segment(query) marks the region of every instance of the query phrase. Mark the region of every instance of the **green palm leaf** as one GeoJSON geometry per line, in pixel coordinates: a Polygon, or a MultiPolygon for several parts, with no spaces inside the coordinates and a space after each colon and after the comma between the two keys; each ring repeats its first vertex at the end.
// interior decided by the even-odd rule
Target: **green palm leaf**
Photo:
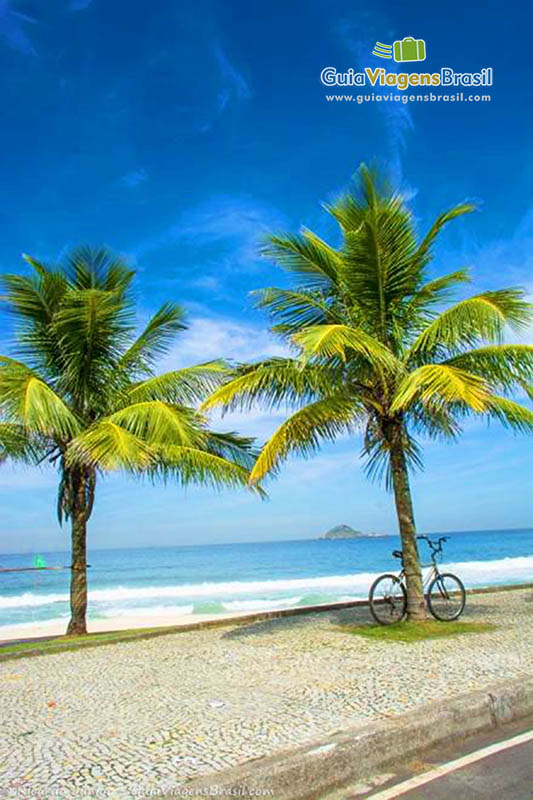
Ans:
{"type": "Polygon", "coordinates": [[[458,368],[445,364],[429,364],[421,367],[408,374],[400,383],[392,400],[390,410],[391,414],[407,410],[415,401],[424,403],[443,404],[461,404],[475,412],[481,413],[486,410],[489,396],[487,385],[483,379],[458,368]]]}
{"type": "Polygon", "coordinates": [[[447,364],[463,369],[482,378],[496,391],[506,391],[511,392],[521,388],[531,393],[533,381],[533,346],[525,344],[504,344],[489,346],[466,351],[446,361],[447,364]]]}
{"type": "Polygon", "coordinates": [[[130,431],[111,420],[103,420],[93,427],[85,431],[70,442],[66,462],[68,467],[78,464],[87,465],[105,471],[122,470],[138,474],[155,462],[155,454],[151,446],[130,431]]]}
{"type": "Polygon", "coordinates": [[[471,203],[461,203],[438,216],[419,246],[415,255],[415,260],[424,263],[428,260],[433,244],[444,227],[450,222],[466,214],[472,213],[476,210],[476,206],[471,203]]]}
{"type": "Polygon", "coordinates": [[[531,316],[531,307],[523,298],[523,291],[516,289],[503,290],[487,292],[461,301],[440,314],[416,339],[408,351],[407,358],[430,357],[437,353],[457,353],[461,348],[474,346],[484,340],[488,342],[501,342],[506,325],[518,331],[523,330],[528,323],[531,316]]]}
{"type": "Polygon", "coordinates": [[[285,334],[295,332],[303,327],[331,322],[342,322],[341,317],[334,305],[328,302],[322,293],[315,291],[295,291],[272,288],[268,288],[251,293],[257,297],[256,307],[268,310],[274,320],[279,321],[273,330],[285,334]]]}
{"type": "Polygon", "coordinates": [[[270,410],[289,403],[302,403],[331,392],[335,377],[331,370],[317,365],[304,365],[291,359],[274,358],[246,367],[240,367],[237,376],[217,389],[201,406],[200,410],[205,411],[220,406],[224,411],[249,410],[254,404],[260,402],[270,410]]]}
{"type": "Polygon", "coordinates": [[[21,425],[30,432],[48,435],[56,440],[67,440],[79,431],[79,421],[59,396],[32,370],[22,363],[6,357],[0,357],[0,408],[6,421],[21,425]]]}
{"type": "Polygon", "coordinates": [[[345,325],[320,325],[305,328],[293,335],[292,340],[302,351],[302,357],[307,360],[314,358],[339,358],[343,361],[347,360],[350,350],[375,365],[379,369],[395,369],[399,366],[393,355],[385,345],[362,329],[352,328],[345,325]]]}
{"type": "Polygon", "coordinates": [[[259,485],[249,485],[250,475],[248,469],[217,454],[196,448],[173,445],[162,445],[156,449],[155,460],[146,472],[153,479],[167,481],[172,478],[184,485],[195,484],[205,485],[218,490],[225,488],[250,488],[261,497],[266,497],[265,493],[259,485]]]}
{"type": "Polygon", "coordinates": [[[151,318],[144,329],[134,342],[128,348],[120,358],[118,368],[121,372],[125,371],[149,374],[159,358],[166,353],[178,333],[186,329],[184,322],[184,311],[180,306],[170,303],[165,303],[151,318]]]}
{"type": "Polygon", "coordinates": [[[304,290],[328,289],[337,282],[340,263],[340,259],[337,253],[326,243],[312,232],[304,229],[300,235],[270,235],[261,253],[266,257],[274,260],[281,266],[304,281],[304,290]]]}
{"type": "Polygon", "coordinates": [[[195,404],[203,400],[233,374],[233,371],[225,361],[218,360],[165,373],[148,379],[129,388],[127,394],[129,401],[138,402],[148,400],[161,400],[165,402],[176,404],[195,404]]]}
{"type": "Polygon", "coordinates": [[[320,446],[322,440],[334,441],[340,434],[353,432],[362,408],[351,399],[344,396],[331,396],[326,399],[311,403],[290,416],[276,431],[264,446],[251,473],[250,479],[252,483],[259,481],[278,467],[279,463],[291,453],[295,453],[305,457],[316,451],[320,446]]]}
{"type": "Polygon", "coordinates": [[[514,401],[508,398],[493,395],[489,398],[487,414],[496,419],[505,426],[521,433],[533,433],[533,411],[514,401]]]}
{"type": "Polygon", "coordinates": [[[157,400],[136,403],[121,409],[111,415],[105,420],[117,425],[150,444],[170,443],[189,446],[194,445],[200,446],[205,440],[205,433],[203,427],[203,422],[194,411],[183,406],[173,405],[157,400]]]}
{"type": "Polygon", "coordinates": [[[23,463],[30,464],[38,463],[41,458],[46,452],[47,441],[42,437],[29,433],[25,427],[19,424],[7,422],[0,422],[0,462],[10,458],[23,463]]]}

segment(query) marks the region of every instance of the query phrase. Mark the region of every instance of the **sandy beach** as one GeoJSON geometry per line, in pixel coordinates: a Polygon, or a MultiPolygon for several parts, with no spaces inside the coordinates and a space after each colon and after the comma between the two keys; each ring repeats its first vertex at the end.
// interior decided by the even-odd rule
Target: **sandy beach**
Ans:
{"type": "MultiPolygon", "coordinates": [[[[237,618],[250,616],[248,611],[230,612],[222,614],[195,614],[122,616],[104,619],[88,620],[88,633],[94,633],[146,628],[185,626],[193,626],[199,623],[216,620],[222,622],[226,620],[230,621],[237,618]]],[[[52,636],[59,636],[65,634],[68,620],[55,621],[4,626],[0,627],[0,642],[52,636]]]]}

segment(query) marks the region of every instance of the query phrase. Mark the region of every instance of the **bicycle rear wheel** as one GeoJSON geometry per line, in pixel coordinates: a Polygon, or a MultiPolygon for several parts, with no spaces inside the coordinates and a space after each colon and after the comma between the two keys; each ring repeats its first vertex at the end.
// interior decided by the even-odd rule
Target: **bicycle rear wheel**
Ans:
{"type": "Polygon", "coordinates": [[[401,621],[405,615],[407,606],[407,599],[405,587],[396,575],[390,574],[385,574],[376,579],[370,590],[369,599],[370,612],[377,623],[384,625],[395,623],[401,621]]]}
{"type": "Polygon", "coordinates": [[[458,577],[450,573],[443,573],[436,576],[431,583],[428,589],[428,605],[431,613],[437,620],[444,621],[452,621],[457,619],[463,612],[466,600],[466,594],[464,585],[458,577]]]}

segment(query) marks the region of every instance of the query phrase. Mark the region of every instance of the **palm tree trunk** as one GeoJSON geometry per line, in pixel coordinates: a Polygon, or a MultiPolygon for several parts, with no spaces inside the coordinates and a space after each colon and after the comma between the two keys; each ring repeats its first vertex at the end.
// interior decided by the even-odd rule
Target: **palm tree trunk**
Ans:
{"type": "Polygon", "coordinates": [[[79,635],[87,633],[86,621],[87,599],[87,568],[86,545],[86,523],[83,511],[77,510],[72,513],[71,530],[72,554],[70,594],[71,618],[66,633],[68,635],[79,635]]]}
{"type": "Polygon", "coordinates": [[[423,589],[422,574],[418,550],[408,470],[402,442],[402,425],[394,426],[389,439],[392,480],[398,521],[402,544],[403,557],[406,580],[407,602],[407,615],[409,620],[416,621],[422,621],[426,619],[426,610],[423,589]]]}
{"type": "Polygon", "coordinates": [[[78,469],[71,476],[72,485],[71,534],[72,560],[71,567],[70,597],[71,617],[67,628],[66,635],[82,635],[87,633],[86,619],[87,603],[87,522],[90,516],[94,499],[95,475],[83,469],[78,469]]]}

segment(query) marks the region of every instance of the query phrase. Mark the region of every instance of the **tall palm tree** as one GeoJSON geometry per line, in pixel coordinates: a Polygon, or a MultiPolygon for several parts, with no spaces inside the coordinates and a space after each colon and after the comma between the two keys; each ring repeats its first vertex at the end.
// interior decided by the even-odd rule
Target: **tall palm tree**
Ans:
{"type": "Polygon", "coordinates": [[[33,463],[48,460],[59,469],[58,518],[71,521],[71,617],[66,634],[86,634],[87,584],[87,524],[93,508],[97,478],[114,469],[149,479],[232,487],[247,486],[255,456],[250,439],[212,431],[195,406],[227,378],[229,369],[223,361],[214,361],[157,375],[154,370],[159,358],[166,353],[180,331],[185,329],[183,309],[169,302],[159,309],[136,338],[131,284],[134,274],[122,259],[105,249],[75,248],[59,266],[47,266],[28,256],[24,257],[33,270],[29,276],[2,275],[3,301],[16,318],[19,361],[9,356],[0,356],[0,457],[33,463]]]}
{"type": "Polygon", "coordinates": [[[268,310],[275,323],[272,330],[297,351],[294,358],[278,358],[240,367],[238,376],[216,390],[202,408],[221,406],[226,410],[246,410],[257,402],[274,408],[287,403],[298,408],[267,441],[252,471],[251,481],[259,481],[292,452],[307,456],[318,448],[322,440],[364,428],[363,452],[369,477],[384,477],[394,495],[406,571],[409,619],[424,619],[425,609],[409,477],[410,469],[421,466],[421,451],[415,435],[455,439],[461,431],[461,422],[469,413],[494,418],[518,431],[533,431],[533,412],[512,398],[516,391],[532,394],[533,346],[502,343],[506,325],[519,331],[532,320],[532,310],[521,290],[513,288],[484,292],[444,307],[450,291],[469,280],[466,269],[430,279],[427,272],[436,238],[447,223],[473,210],[471,204],[461,204],[440,215],[423,238],[417,239],[413,217],[400,194],[389,189],[373,171],[361,166],[358,187],[324,208],[339,224],[342,243],[335,249],[306,228],[296,235],[270,235],[264,252],[298,281],[293,289],[266,288],[258,292],[258,306],[268,310]]]}

